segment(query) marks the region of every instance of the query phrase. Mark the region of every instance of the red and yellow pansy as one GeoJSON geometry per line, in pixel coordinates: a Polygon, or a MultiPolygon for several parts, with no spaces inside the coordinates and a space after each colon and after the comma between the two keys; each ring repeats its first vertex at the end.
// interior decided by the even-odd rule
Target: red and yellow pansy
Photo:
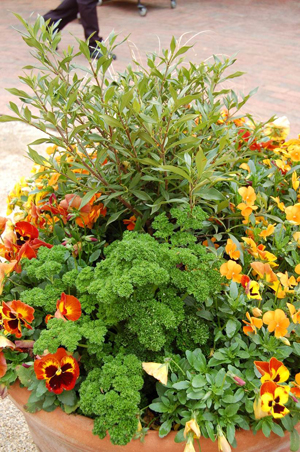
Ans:
{"type": "Polygon", "coordinates": [[[18,338],[22,337],[22,327],[26,327],[28,330],[33,328],[28,324],[33,322],[34,316],[34,308],[33,308],[19,300],[14,300],[8,303],[3,301],[0,310],[0,321],[3,326],[5,334],[14,334],[18,338]]]}
{"type": "Polygon", "coordinates": [[[289,398],[290,386],[280,386],[276,385],[273,381],[269,381],[262,384],[260,391],[261,399],[261,409],[271,415],[276,419],[282,418],[290,412],[285,406],[289,398]]]}
{"type": "Polygon", "coordinates": [[[72,390],[74,387],[79,376],[79,367],[76,359],[63,348],[59,348],[55,354],[48,354],[39,359],[36,359],[34,363],[34,371],[38,380],[45,380],[46,386],[49,391],[59,395],[65,390],[72,390]]]}

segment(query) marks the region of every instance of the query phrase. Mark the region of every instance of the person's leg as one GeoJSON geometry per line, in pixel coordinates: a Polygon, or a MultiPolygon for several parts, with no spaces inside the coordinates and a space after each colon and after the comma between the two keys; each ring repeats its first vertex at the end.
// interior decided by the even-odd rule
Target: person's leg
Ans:
{"type": "Polygon", "coordinates": [[[77,18],[78,9],[78,5],[76,0],[65,0],[55,9],[50,11],[43,16],[46,21],[50,19],[50,25],[60,20],[58,27],[59,30],[63,29],[67,24],[77,18]]]}
{"type": "Polygon", "coordinates": [[[99,35],[99,30],[97,14],[97,0],[77,0],[78,6],[79,11],[81,19],[81,23],[84,29],[85,39],[88,39],[93,32],[94,34],[90,40],[90,47],[96,46],[96,41],[102,41],[102,39],[99,35]]]}

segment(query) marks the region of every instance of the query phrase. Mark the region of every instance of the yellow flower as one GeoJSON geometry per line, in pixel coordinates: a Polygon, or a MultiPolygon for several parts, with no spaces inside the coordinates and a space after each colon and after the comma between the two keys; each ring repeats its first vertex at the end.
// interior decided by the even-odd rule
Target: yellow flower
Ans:
{"type": "Polygon", "coordinates": [[[263,320],[253,317],[250,316],[249,312],[247,312],[246,315],[247,318],[249,322],[248,322],[244,320],[242,321],[247,325],[243,327],[243,331],[246,335],[250,335],[248,334],[251,333],[257,334],[257,328],[260,329],[263,325],[263,320]]]}
{"type": "Polygon", "coordinates": [[[292,175],[292,185],[294,190],[297,191],[297,188],[298,190],[300,184],[298,178],[297,173],[295,170],[292,175]]]}
{"type": "Polygon", "coordinates": [[[249,285],[246,289],[246,294],[248,299],[253,299],[262,300],[262,298],[259,291],[259,286],[258,282],[254,281],[250,281],[249,285]]]}
{"type": "Polygon", "coordinates": [[[267,412],[263,411],[261,406],[262,404],[261,398],[259,396],[257,399],[256,397],[253,403],[253,408],[255,419],[258,420],[267,416],[269,416],[269,414],[267,412]]]}
{"type": "Polygon", "coordinates": [[[290,206],[285,209],[286,217],[287,220],[296,225],[300,225],[300,203],[298,203],[293,206],[290,206]]]}
{"type": "Polygon", "coordinates": [[[252,309],[252,313],[254,316],[255,317],[261,317],[262,315],[262,310],[256,307],[255,307],[253,308],[252,309]]]}
{"type": "Polygon", "coordinates": [[[283,202],[280,201],[279,197],[275,197],[277,198],[271,196],[271,200],[272,198],[276,203],[278,208],[282,211],[286,210],[285,209],[285,206],[283,202]]]}
{"type": "Polygon", "coordinates": [[[183,452],[196,452],[194,447],[193,444],[193,439],[192,439],[190,440],[186,443],[186,444],[185,448],[183,452]]]}
{"type": "Polygon", "coordinates": [[[168,379],[168,369],[169,365],[170,364],[166,363],[145,362],[141,364],[144,370],[147,374],[152,376],[161,382],[162,384],[167,385],[168,379]]]}
{"type": "Polygon", "coordinates": [[[267,229],[263,230],[259,235],[261,237],[265,240],[266,240],[266,238],[274,233],[275,228],[276,224],[271,224],[273,225],[268,225],[267,229]]]}
{"type": "Polygon", "coordinates": [[[285,146],[289,154],[290,159],[294,162],[296,162],[300,161],[300,139],[291,139],[285,143],[285,146]]]}
{"type": "Polygon", "coordinates": [[[295,306],[289,303],[287,303],[288,308],[292,319],[293,323],[298,324],[296,323],[300,324],[300,310],[299,308],[297,312],[295,306]]]}
{"type": "Polygon", "coordinates": [[[290,123],[287,117],[283,116],[278,118],[266,126],[264,131],[267,136],[273,141],[279,142],[282,141],[286,140],[287,137],[290,131],[290,123]]]}
{"type": "Polygon", "coordinates": [[[231,452],[231,447],[223,433],[224,432],[220,432],[219,434],[218,432],[218,448],[219,452],[231,452]]]}
{"type": "Polygon", "coordinates": [[[245,170],[249,172],[250,173],[251,171],[249,165],[247,163],[243,163],[238,167],[245,170]]]}
{"type": "Polygon", "coordinates": [[[298,247],[300,247],[300,232],[296,232],[293,234],[293,238],[297,243],[298,247]]]}
{"type": "Polygon", "coordinates": [[[262,410],[272,415],[276,419],[281,418],[290,412],[284,405],[288,402],[289,397],[290,387],[288,386],[277,386],[273,381],[268,381],[262,385],[260,392],[261,394],[261,406],[262,410]]]}
{"type": "Polygon", "coordinates": [[[199,439],[201,435],[200,429],[196,419],[192,418],[190,421],[186,422],[184,432],[184,437],[186,438],[191,431],[193,433],[193,437],[199,439]]]}
{"type": "Polygon", "coordinates": [[[284,160],[277,159],[276,161],[275,159],[276,166],[281,170],[282,174],[286,174],[287,172],[291,170],[291,166],[284,160]]]}

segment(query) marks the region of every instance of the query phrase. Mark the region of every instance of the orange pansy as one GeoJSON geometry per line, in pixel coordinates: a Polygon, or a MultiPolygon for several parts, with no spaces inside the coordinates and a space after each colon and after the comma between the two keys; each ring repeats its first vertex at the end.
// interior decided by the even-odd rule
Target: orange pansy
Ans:
{"type": "Polygon", "coordinates": [[[247,186],[249,187],[241,187],[238,189],[238,193],[241,195],[243,200],[246,205],[252,207],[256,199],[256,195],[254,190],[252,186],[247,186]]]}
{"type": "Polygon", "coordinates": [[[282,337],[286,335],[288,331],[287,329],[290,324],[290,322],[283,310],[279,309],[274,310],[276,311],[270,311],[266,312],[263,316],[263,321],[267,326],[268,324],[268,331],[272,333],[273,332],[275,332],[275,337],[278,338],[282,337]]]}
{"type": "Polygon", "coordinates": [[[135,228],[136,220],[137,220],[135,216],[134,215],[132,216],[128,219],[123,220],[123,222],[126,226],[127,223],[127,229],[131,231],[133,231],[135,228]]]}
{"type": "Polygon", "coordinates": [[[297,373],[295,377],[295,382],[290,383],[294,386],[291,388],[291,392],[299,399],[300,399],[300,373],[297,373]]]}
{"type": "Polygon", "coordinates": [[[275,224],[271,224],[273,225],[268,225],[267,229],[261,231],[259,235],[261,237],[265,240],[266,240],[266,238],[274,233],[275,228],[275,224]]]}
{"type": "Polygon", "coordinates": [[[263,322],[262,320],[255,317],[251,317],[248,311],[246,314],[246,316],[249,321],[250,322],[248,322],[244,320],[242,321],[247,325],[243,327],[243,330],[246,335],[250,335],[248,334],[251,333],[257,334],[257,328],[259,329],[263,326],[263,322]]]}
{"type": "Polygon", "coordinates": [[[234,261],[232,259],[221,265],[220,270],[221,275],[226,277],[227,279],[240,283],[241,281],[242,275],[240,274],[242,270],[242,267],[234,261]]]}
{"type": "Polygon", "coordinates": [[[259,277],[266,280],[266,282],[270,283],[278,281],[278,279],[276,275],[273,271],[269,264],[260,262],[254,262],[250,264],[252,268],[259,276],[259,277]]]}
{"type": "Polygon", "coordinates": [[[273,199],[276,203],[278,208],[282,211],[286,210],[285,209],[285,206],[283,202],[281,202],[279,197],[272,197],[271,195],[271,199],[273,199]]]}
{"type": "Polygon", "coordinates": [[[229,238],[227,241],[227,243],[225,249],[226,253],[230,256],[230,258],[235,260],[239,259],[240,255],[240,251],[237,249],[237,245],[233,242],[233,240],[229,238]]]}
{"type": "Polygon", "coordinates": [[[293,323],[297,324],[298,322],[300,325],[300,309],[296,310],[295,306],[289,303],[287,303],[287,306],[289,310],[293,323]]]}
{"type": "Polygon", "coordinates": [[[56,304],[57,311],[55,315],[56,317],[60,317],[60,316],[56,314],[60,314],[64,317],[68,319],[68,320],[75,321],[79,319],[81,315],[81,305],[79,300],[75,297],[71,295],[67,295],[63,293],[62,292],[61,297],[57,302],[57,306],[56,304]]]}
{"type": "Polygon", "coordinates": [[[292,186],[295,191],[297,191],[299,187],[300,184],[298,178],[297,173],[295,170],[292,175],[292,186]]]}

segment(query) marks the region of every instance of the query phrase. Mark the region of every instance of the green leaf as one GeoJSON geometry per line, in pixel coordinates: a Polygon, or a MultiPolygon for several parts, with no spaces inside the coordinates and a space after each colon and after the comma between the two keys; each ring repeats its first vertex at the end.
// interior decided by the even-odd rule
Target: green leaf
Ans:
{"type": "Polygon", "coordinates": [[[291,418],[289,414],[285,416],[281,419],[282,425],[283,423],[284,428],[290,432],[292,432],[294,428],[294,426],[291,418]]]}
{"type": "Polygon", "coordinates": [[[167,407],[161,402],[156,402],[158,403],[153,403],[149,405],[149,407],[150,409],[159,413],[164,413],[168,412],[168,407],[167,407]]]}
{"type": "Polygon", "coordinates": [[[293,429],[290,433],[290,449],[292,452],[296,452],[299,451],[300,445],[299,434],[296,429],[293,429]]]}
{"type": "Polygon", "coordinates": [[[99,189],[97,188],[96,188],[91,191],[87,192],[84,196],[81,201],[81,203],[78,210],[81,210],[85,205],[89,203],[89,202],[96,193],[98,193],[99,189]]]}
{"type": "Polygon", "coordinates": [[[198,374],[194,377],[193,378],[191,382],[193,387],[196,388],[200,388],[206,385],[206,380],[203,376],[198,374]]]}
{"type": "Polygon", "coordinates": [[[182,429],[178,431],[176,435],[174,440],[176,444],[177,443],[180,443],[184,441],[185,441],[184,433],[184,429],[182,429]]]}
{"type": "Polygon", "coordinates": [[[165,421],[161,426],[159,430],[159,437],[162,438],[163,438],[168,435],[172,427],[172,419],[168,419],[170,420],[165,421]]]}
{"type": "Polygon", "coordinates": [[[182,47],[178,50],[174,56],[174,59],[183,54],[187,52],[192,46],[184,46],[182,47]]]}
{"type": "Polygon", "coordinates": [[[126,210],[127,209],[123,209],[123,210],[116,212],[115,213],[111,215],[106,224],[106,227],[110,224],[117,220],[126,210]]]}
{"type": "Polygon", "coordinates": [[[113,117],[106,115],[100,115],[100,116],[108,126],[115,127],[119,128],[124,129],[122,123],[113,117]]]}
{"type": "Polygon", "coordinates": [[[229,319],[226,325],[226,333],[228,338],[232,338],[235,334],[238,329],[239,329],[241,325],[240,324],[237,320],[229,319]]]}
{"type": "Polygon", "coordinates": [[[98,259],[101,254],[101,249],[98,249],[92,253],[89,258],[89,262],[91,263],[97,260],[98,260],[98,259]]]}
{"type": "Polygon", "coordinates": [[[36,388],[36,393],[37,397],[40,397],[47,392],[48,392],[48,389],[46,387],[45,382],[43,379],[41,382],[40,380],[36,388]]]}
{"type": "Polygon", "coordinates": [[[199,147],[199,150],[196,155],[195,159],[196,163],[197,171],[198,178],[200,178],[203,172],[207,162],[207,158],[205,156],[201,147],[199,147]]]}
{"type": "Polygon", "coordinates": [[[180,168],[170,165],[163,165],[157,170],[165,171],[169,171],[172,173],[177,174],[181,176],[185,179],[189,181],[191,184],[192,180],[191,177],[183,170],[180,168]]]}
{"type": "Polygon", "coordinates": [[[129,104],[133,97],[133,89],[131,89],[131,90],[127,92],[121,97],[121,101],[120,110],[123,111],[125,107],[129,104]]]}
{"type": "Polygon", "coordinates": [[[0,123],[9,122],[17,121],[21,121],[22,122],[23,120],[19,118],[14,117],[7,115],[0,115],[0,123]]]}
{"type": "Polygon", "coordinates": [[[28,147],[28,154],[33,161],[37,164],[43,166],[48,163],[48,162],[45,158],[38,154],[38,152],[37,152],[29,146],[28,147]]]}
{"type": "Polygon", "coordinates": [[[284,431],[280,425],[275,423],[274,421],[272,424],[272,431],[277,435],[281,437],[284,437],[285,434],[284,431]]]}
{"type": "Polygon", "coordinates": [[[71,390],[71,391],[64,390],[62,393],[57,395],[58,400],[64,404],[64,405],[68,405],[71,406],[75,404],[76,400],[76,395],[75,390],[71,390]]]}
{"type": "Polygon", "coordinates": [[[190,385],[191,384],[187,381],[180,381],[182,382],[175,383],[173,384],[173,388],[174,388],[178,390],[187,389],[190,385]]]}
{"type": "Polygon", "coordinates": [[[193,194],[198,196],[203,199],[208,200],[214,200],[221,201],[225,200],[225,198],[223,194],[214,188],[212,187],[210,188],[206,187],[202,187],[201,189],[195,192],[193,192],[193,194]]]}
{"type": "Polygon", "coordinates": [[[297,343],[295,342],[294,341],[293,346],[295,350],[297,355],[300,356],[300,343],[297,343]]]}
{"type": "Polygon", "coordinates": [[[262,428],[263,434],[267,437],[269,437],[271,432],[271,428],[269,424],[269,422],[263,422],[262,424],[262,428]]]}

